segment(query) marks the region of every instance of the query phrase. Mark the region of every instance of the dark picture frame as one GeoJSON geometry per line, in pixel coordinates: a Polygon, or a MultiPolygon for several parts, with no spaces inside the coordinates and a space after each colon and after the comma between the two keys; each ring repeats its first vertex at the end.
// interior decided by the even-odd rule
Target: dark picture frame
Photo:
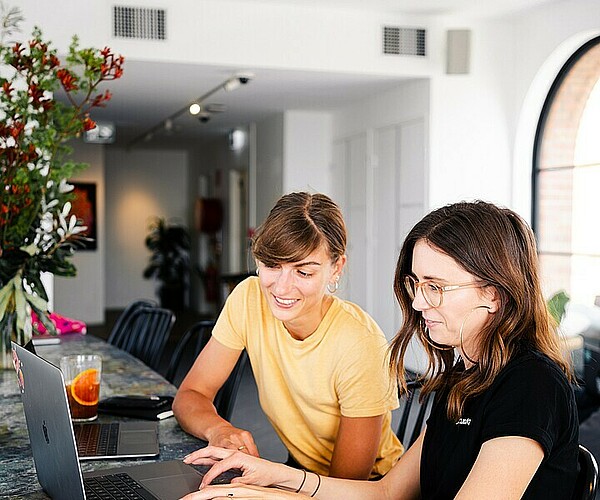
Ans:
{"type": "Polygon", "coordinates": [[[96,187],[96,183],[75,182],[73,184],[74,188],[72,192],[73,194],[71,214],[75,214],[85,227],[86,225],[88,229],[81,234],[90,239],[84,242],[78,250],[97,250],[97,214],[96,187]]]}

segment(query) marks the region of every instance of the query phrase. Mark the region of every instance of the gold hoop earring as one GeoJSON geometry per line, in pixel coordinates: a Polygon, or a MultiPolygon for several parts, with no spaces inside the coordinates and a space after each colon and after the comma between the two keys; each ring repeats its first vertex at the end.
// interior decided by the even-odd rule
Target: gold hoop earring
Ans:
{"type": "Polygon", "coordinates": [[[432,347],[437,350],[446,351],[452,350],[455,348],[452,346],[437,343],[430,338],[428,330],[423,324],[423,322],[420,323],[419,333],[422,340],[423,340],[432,347]]]}
{"type": "Polygon", "coordinates": [[[334,294],[339,288],[339,276],[338,276],[333,283],[333,286],[331,282],[327,284],[327,290],[330,292],[328,293],[334,294]]]}
{"type": "Polygon", "coordinates": [[[470,358],[467,354],[463,344],[463,332],[465,324],[467,320],[474,311],[481,308],[484,308],[488,310],[488,313],[490,313],[491,306],[481,305],[473,308],[471,310],[465,317],[462,322],[459,333],[460,341],[460,347],[462,355],[467,360],[474,365],[478,365],[478,362],[470,358]]]}

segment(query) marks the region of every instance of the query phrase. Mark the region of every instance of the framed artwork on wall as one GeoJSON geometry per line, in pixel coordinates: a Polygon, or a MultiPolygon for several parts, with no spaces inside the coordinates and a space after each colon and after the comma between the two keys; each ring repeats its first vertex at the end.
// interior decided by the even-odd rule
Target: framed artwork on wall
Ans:
{"type": "Polygon", "coordinates": [[[82,234],[90,240],[85,242],[79,250],[97,250],[97,218],[96,195],[96,183],[85,183],[73,182],[74,187],[71,213],[77,216],[88,229],[82,234]]]}

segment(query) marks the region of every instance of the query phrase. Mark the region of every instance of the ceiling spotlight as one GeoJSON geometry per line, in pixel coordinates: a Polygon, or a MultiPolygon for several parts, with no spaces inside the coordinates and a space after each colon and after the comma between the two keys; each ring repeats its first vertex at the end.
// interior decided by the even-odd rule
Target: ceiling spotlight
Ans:
{"type": "Polygon", "coordinates": [[[189,110],[190,114],[194,115],[198,115],[202,109],[199,103],[193,103],[189,106],[189,110]]]}
{"type": "Polygon", "coordinates": [[[198,118],[201,123],[206,123],[210,120],[211,116],[209,112],[204,111],[200,113],[199,114],[198,118]]]}

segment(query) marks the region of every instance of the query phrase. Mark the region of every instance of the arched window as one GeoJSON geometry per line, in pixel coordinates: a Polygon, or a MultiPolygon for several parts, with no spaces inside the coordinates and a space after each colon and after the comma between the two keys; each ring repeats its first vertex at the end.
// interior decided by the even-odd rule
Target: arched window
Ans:
{"type": "Polygon", "coordinates": [[[600,294],[600,36],[581,47],[564,65],[554,83],[544,104],[535,139],[533,179],[533,226],[537,239],[545,291],[548,296],[561,289],[566,291],[575,302],[591,305],[600,294]]]}

